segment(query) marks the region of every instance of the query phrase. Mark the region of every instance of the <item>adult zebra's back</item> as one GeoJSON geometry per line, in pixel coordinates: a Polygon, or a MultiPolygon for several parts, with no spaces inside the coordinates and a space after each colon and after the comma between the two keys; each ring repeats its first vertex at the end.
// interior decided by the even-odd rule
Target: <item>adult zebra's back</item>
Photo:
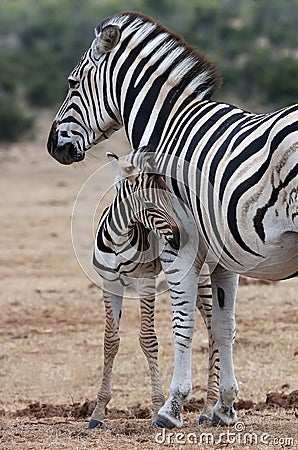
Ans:
{"type": "MultiPolygon", "coordinates": [[[[211,96],[220,83],[215,68],[206,58],[187,45],[183,40],[152,20],[136,13],[123,13],[104,20],[96,29],[96,38],[69,77],[69,92],[53,123],[48,142],[48,150],[60,163],[67,164],[82,160],[87,150],[123,126],[133,149],[150,144],[156,146],[156,159],[159,171],[167,175],[167,182],[172,191],[191,208],[201,238],[197,271],[206,259],[212,269],[213,309],[214,332],[219,346],[221,364],[226,370],[222,371],[219,403],[215,410],[215,419],[229,424],[236,421],[232,403],[238,390],[233,370],[231,344],[234,327],[232,318],[237,286],[237,274],[242,273],[249,276],[272,279],[282,279],[298,274],[298,105],[291,106],[270,114],[255,115],[228,104],[212,101],[211,96]],[[220,326],[226,321],[227,327],[220,326]]],[[[170,400],[164,413],[166,426],[180,425],[180,417],[175,419],[174,405],[180,393],[180,405],[183,394],[173,386],[170,400]]],[[[136,150],[131,162],[139,156],[136,150]]]]}

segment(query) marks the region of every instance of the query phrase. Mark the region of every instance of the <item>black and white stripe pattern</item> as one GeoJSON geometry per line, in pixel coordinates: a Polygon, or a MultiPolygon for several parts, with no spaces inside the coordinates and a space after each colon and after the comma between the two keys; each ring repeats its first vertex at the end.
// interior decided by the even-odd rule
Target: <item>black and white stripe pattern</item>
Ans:
{"type": "MultiPolygon", "coordinates": [[[[113,363],[120,344],[119,325],[121,316],[124,288],[131,285],[135,287],[139,295],[141,312],[141,327],[139,339],[141,347],[148,361],[150,371],[152,388],[153,419],[165,401],[158,373],[158,363],[157,358],[158,344],[154,328],[155,278],[160,272],[161,266],[158,254],[160,250],[154,237],[149,240],[150,229],[165,237],[170,246],[166,253],[176,254],[179,249],[180,236],[177,232],[177,224],[173,218],[175,214],[172,208],[171,195],[162,177],[156,173],[156,168],[152,154],[143,152],[149,149],[142,149],[142,172],[124,161],[119,161],[115,154],[107,154],[116,171],[115,185],[117,192],[113,203],[105,209],[99,221],[96,233],[93,261],[94,267],[102,279],[103,295],[106,311],[106,322],[104,344],[104,363],[102,383],[98,395],[97,405],[90,420],[90,429],[103,423],[105,408],[111,397],[111,379],[113,363]]],[[[197,307],[200,311],[207,328],[209,337],[209,367],[207,397],[202,417],[208,417],[218,394],[218,354],[211,332],[211,287],[205,283],[206,275],[198,291],[197,307]]]]}
{"type": "Polygon", "coordinates": [[[113,203],[107,207],[100,219],[96,233],[93,258],[94,267],[101,277],[106,314],[106,321],[104,339],[104,363],[102,381],[98,394],[97,403],[89,423],[89,429],[103,424],[106,406],[111,398],[112,371],[114,360],[120,344],[119,326],[121,317],[124,288],[132,285],[136,290],[140,299],[141,327],[139,337],[140,345],[147,359],[150,371],[152,391],[153,418],[156,417],[165,400],[158,371],[158,343],[154,326],[154,314],[156,283],[156,276],[160,273],[161,268],[158,252],[157,238],[153,236],[149,237],[150,230],[154,230],[164,237],[175,247],[179,247],[179,232],[177,223],[173,219],[174,213],[171,206],[171,194],[161,176],[155,173],[156,167],[150,164],[150,155],[144,154],[143,168],[141,172],[125,161],[120,161],[116,155],[109,153],[108,157],[116,171],[115,185],[117,192],[113,203]],[[158,196],[158,191],[162,191],[158,196]]]}
{"type": "MultiPolygon", "coordinates": [[[[219,348],[221,364],[225,369],[221,376],[220,399],[214,410],[214,423],[232,424],[237,419],[232,404],[238,390],[233,369],[231,344],[234,334],[234,307],[239,273],[254,277],[275,280],[298,276],[298,105],[290,106],[273,113],[258,115],[247,112],[226,103],[212,101],[211,96],[220,83],[214,66],[203,56],[187,45],[183,40],[152,20],[135,13],[123,13],[105,20],[98,26],[94,42],[70,77],[70,91],[53,124],[48,143],[49,152],[61,163],[68,164],[83,159],[85,151],[120,127],[124,127],[133,149],[150,144],[156,146],[156,159],[159,170],[166,176],[169,187],[191,209],[200,238],[197,273],[206,259],[212,272],[211,280],[213,297],[212,326],[214,337],[219,348]]],[[[182,373],[177,369],[173,378],[171,397],[161,415],[161,426],[181,426],[181,419],[177,411],[177,395],[186,398],[178,386],[185,385],[184,393],[190,392],[191,381],[182,379],[182,373]]],[[[133,163],[139,154],[136,150],[131,159],[133,163]]],[[[191,333],[183,335],[191,344],[191,333]]],[[[188,351],[188,372],[190,378],[190,355],[188,351]]],[[[175,367],[182,363],[177,359],[175,367]]]]}

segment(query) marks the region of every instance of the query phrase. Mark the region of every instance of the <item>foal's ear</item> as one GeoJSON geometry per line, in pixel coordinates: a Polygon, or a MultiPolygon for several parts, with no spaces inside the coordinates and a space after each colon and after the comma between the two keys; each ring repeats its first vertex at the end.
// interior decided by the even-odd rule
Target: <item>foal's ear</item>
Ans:
{"type": "Polygon", "coordinates": [[[114,185],[115,192],[117,193],[118,189],[119,189],[120,183],[123,177],[118,156],[114,153],[110,152],[107,152],[106,155],[112,166],[115,172],[114,185]]]}
{"type": "Polygon", "coordinates": [[[120,39],[121,35],[121,32],[119,26],[115,25],[107,25],[107,26],[101,29],[94,42],[94,45],[93,50],[95,50],[99,55],[102,54],[108,53],[114,49],[118,43],[120,39]]]}
{"type": "Polygon", "coordinates": [[[119,182],[124,179],[128,179],[130,182],[134,182],[136,174],[137,174],[139,170],[135,167],[130,164],[127,160],[122,158],[119,161],[119,157],[115,154],[110,152],[107,152],[106,154],[110,162],[114,169],[115,173],[115,187],[116,191],[118,190],[119,186],[119,182]]]}
{"type": "Polygon", "coordinates": [[[112,165],[114,169],[118,172],[120,169],[119,161],[119,157],[114,153],[110,152],[107,152],[106,155],[108,159],[112,165]]]}

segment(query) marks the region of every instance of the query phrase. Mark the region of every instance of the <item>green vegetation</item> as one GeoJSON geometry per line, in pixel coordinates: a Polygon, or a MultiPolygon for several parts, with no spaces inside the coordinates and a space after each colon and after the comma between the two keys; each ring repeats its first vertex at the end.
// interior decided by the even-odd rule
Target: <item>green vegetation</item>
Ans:
{"type": "Polygon", "coordinates": [[[0,140],[9,141],[17,140],[22,134],[28,131],[32,127],[33,123],[33,119],[27,116],[20,107],[17,103],[12,95],[6,94],[2,94],[0,97],[0,140]]]}
{"type": "Polygon", "coordinates": [[[294,103],[298,97],[298,41],[297,37],[298,5],[297,0],[219,0],[135,0],[84,0],[0,0],[0,140],[17,138],[21,133],[30,127],[31,122],[27,117],[25,105],[29,107],[57,107],[65,96],[68,74],[93,39],[93,29],[99,21],[112,14],[126,10],[139,11],[152,16],[172,30],[182,35],[217,64],[224,79],[223,87],[217,95],[217,99],[236,102],[242,107],[254,105],[256,109],[271,109],[294,103]]]}

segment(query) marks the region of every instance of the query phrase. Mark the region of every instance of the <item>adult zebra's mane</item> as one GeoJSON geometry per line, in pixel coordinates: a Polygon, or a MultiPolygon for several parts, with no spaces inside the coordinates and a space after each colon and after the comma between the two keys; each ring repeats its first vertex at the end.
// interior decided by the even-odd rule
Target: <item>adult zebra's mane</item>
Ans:
{"type": "Polygon", "coordinates": [[[210,98],[215,91],[221,84],[221,79],[218,75],[216,66],[210,62],[205,55],[199,52],[182,38],[151,18],[139,13],[131,12],[126,12],[109,17],[98,25],[95,31],[97,35],[100,34],[101,29],[109,25],[115,25],[119,26],[121,33],[120,46],[125,40],[125,45],[132,50],[140,44],[139,58],[148,58],[148,65],[158,64],[157,73],[169,72],[168,81],[173,85],[185,90],[188,95],[194,94],[202,100],[210,98]]]}

